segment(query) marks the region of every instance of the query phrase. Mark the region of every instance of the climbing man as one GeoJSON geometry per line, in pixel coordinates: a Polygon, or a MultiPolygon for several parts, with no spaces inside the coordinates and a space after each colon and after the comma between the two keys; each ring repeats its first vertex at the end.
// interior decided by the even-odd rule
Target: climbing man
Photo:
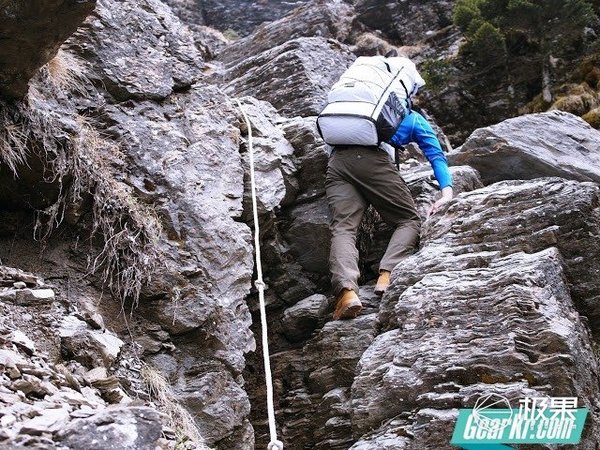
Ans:
{"type": "MultiPolygon", "coordinates": [[[[384,221],[395,228],[386,251],[380,262],[378,279],[375,288],[375,294],[382,295],[390,283],[390,273],[400,261],[414,252],[418,241],[421,223],[411,193],[395,165],[394,150],[390,145],[332,145],[326,175],[326,193],[331,214],[330,227],[332,237],[329,261],[333,288],[336,298],[336,306],[333,316],[335,320],[355,318],[361,311],[362,305],[358,296],[359,288],[358,251],[356,247],[356,236],[363,214],[369,205],[373,205],[384,221]]],[[[453,197],[452,180],[446,159],[437,136],[426,119],[411,107],[410,97],[415,94],[417,89],[425,84],[412,63],[405,58],[393,58],[409,61],[403,66],[413,84],[407,91],[406,82],[402,83],[407,94],[403,101],[407,111],[388,143],[397,147],[415,141],[430,163],[441,190],[441,197],[429,208],[428,215],[433,214],[453,197]]]]}

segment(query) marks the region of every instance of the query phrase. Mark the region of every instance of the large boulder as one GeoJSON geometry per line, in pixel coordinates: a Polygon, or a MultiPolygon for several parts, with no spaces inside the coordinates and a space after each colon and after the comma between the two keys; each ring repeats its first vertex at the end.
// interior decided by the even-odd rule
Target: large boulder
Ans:
{"type": "Polygon", "coordinates": [[[439,30],[452,24],[452,11],[455,1],[449,0],[403,1],[374,0],[355,0],[356,20],[366,25],[372,29],[379,30],[389,39],[403,45],[413,45],[433,34],[433,30],[439,30]]]}
{"type": "Polygon", "coordinates": [[[115,407],[107,409],[88,418],[74,420],[60,432],[57,438],[62,446],[72,450],[85,448],[90,450],[111,449],[134,450],[154,450],[161,435],[162,429],[161,420],[158,411],[145,407],[135,407],[131,408],[115,407]]]}
{"type": "Polygon", "coordinates": [[[352,61],[354,57],[343,44],[321,37],[295,39],[246,59],[227,70],[223,75],[226,92],[231,95],[240,96],[251,95],[259,99],[269,101],[285,117],[318,115],[324,105],[328,90],[352,61]]]}
{"type": "Polygon", "coordinates": [[[469,164],[479,171],[485,184],[508,179],[529,179],[547,176],[556,176],[583,181],[593,181],[600,182],[600,132],[575,115],[559,111],[526,115],[506,120],[496,125],[475,130],[462,146],[447,157],[452,165],[469,164]]]}
{"type": "Polygon", "coordinates": [[[317,131],[315,117],[295,117],[286,121],[282,125],[282,130],[285,136],[294,148],[295,163],[298,170],[297,175],[299,190],[298,201],[310,201],[325,194],[325,180],[328,158],[324,143],[317,131]]]}
{"type": "Polygon", "coordinates": [[[329,209],[327,201],[323,196],[317,200],[306,204],[299,204],[290,210],[289,215],[291,219],[291,223],[284,235],[289,245],[291,253],[295,256],[299,264],[308,272],[316,272],[324,274],[329,274],[329,267],[328,263],[330,243],[329,218],[329,209]]]}
{"type": "MultiPolygon", "coordinates": [[[[293,159],[294,149],[276,123],[282,119],[274,108],[269,103],[250,97],[246,97],[240,103],[250,123],[252,133],[253,155],[255,174],[255,187],[259,214],[268,213],[279,207],[288,205],[295,199],[298,188],[298,183],[295,176],[296,169],[293,159]]],[[[245,210],[250,216],[251,207],[250,163],[248,138],[246,141],[242,161],[246,174],[246,187],[245,210]]],[[[248,134],[245,121],[242,125],[242,129],[248,134]]]]}
{"type": "Polygon", "coordinates": [[[0,96],[11,98],[21,98],[27,93],[29,80],[39,68],[55,56],[63,42],[78,28],[89,13],[94,9],[97,0],[59,0],[35,0],[33,1],[13,1],[0,3],[0,40],[2,44],[0,48],[0,96]]]}
{"type": "MultiPolygon", "coordinates": [[[[191,3],[196,10],[200,10],[205,24],[224,31],[230,30],[242,36],[246,35],[253,31],[257,26],[264,22],[270,22],[283,16],[291,10],[307,2],[307,0],[296,0],[283,2],[279,0],[264,0],[259,2],[252,0],[187,0],[186,3],[191,3]]],[[[181,4],[185,0],[169,0],[170,4],[178,3],[181,4]]]]}
{"type": "Polygon", "coordinates": [[[297,8],[281,19],[268,23],[264,23],[250,35],[233,43],[219,53],[218,59],[228,65],[240,62],[249,57],[253,56],[294,39],[302,37],[320,37],[336,39],[340,42],[344,42],[350,30],[353,9],[347,3],[333,0],[315,0],[297,8]]]}
{"type": "Polygon", "coordinates": [[[85,60],[91,62],[95,70],[89,74],[91,79],[104,87],[118,101],[129,99],[164,99],[175,91],[188,87],[200,78],[204,65],[202,57],[194,42],[193,36],[189,29],[185,27],[165,4],[158,0],[127,1],[99,0],[97,9],[78,33],[72,45],[85,60]]]}
{"type": "MultiPolygon", "coordinates": [[[[387,298],[395,303],[400,328],[379,335],[362,356],[352,388],[353,428],[358,435],[379,427],[382,422],[408,410],[430,408],[441,410],[472,406],[473,397],[460,392],[461,387],[483,383],[491,393],[497,384],[527,384],[551,396],[577,396],[583,404],[589,405],[598,393],[598,367],[591,345],[589,330],[581,321],[574,307],[565,282],[561,257],[555,247],[534,254],[516,253],[490,262],[486,267],[458,268],[450,267],[439,272],[426,274],[421,280],[404,291],[395,288],[387,298]],[[580,371],[577,367],[590,367],[591,371],[580,371]]],[[[427,448],[442,437],[433,433],[418,440],[420,448],[427,448]]],[[[586,439],[586,448],[597,439],[598,431],[594,426],[586,439]]],[[[450,432],[442,438],[449,439],[450,432]]]]}
{"type": "MultiPolygon", "coordinates": [[[[579,311],[591,318],[592,328],[596,329],[600,315],[599,304],[600,287],[597,282],[600,272],[594,262],[600,252],[598,237],[600,233],[599,187],[592,183],[582,183],[555,178],[543,178],[526,182],[514,181],[505,181],[457,196],[445,211],[426,223],[421,238],[421,250],[398,266],[397,273],[403,275],[392,283],[405,289],[416,283],[425,273],[441,271],[449,267],[459,268],[484,267],[495,258],[518,252],[534,253],[552,247],[558,248],[566,266],[567,285],[579,311]]],[[[384,297],[380,313],[380,319],[385,328],[392,328],[401,323],[393,301],[388,297],[384,297]]]]}

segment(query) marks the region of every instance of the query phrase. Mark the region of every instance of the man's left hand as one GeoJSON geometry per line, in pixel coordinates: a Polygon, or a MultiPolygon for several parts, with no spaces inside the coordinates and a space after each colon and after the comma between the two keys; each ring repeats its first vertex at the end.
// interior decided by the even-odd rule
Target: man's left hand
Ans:
{"type": "Polygon", "coordinates": [[[447,186],[442,189],[442,195],[430,208],[427,214],[427,217],[431,216],[431,215],[436,213],[441,207],[443,205],[449,202],[453,197],[453,190],[451,186],[447,186]]]}

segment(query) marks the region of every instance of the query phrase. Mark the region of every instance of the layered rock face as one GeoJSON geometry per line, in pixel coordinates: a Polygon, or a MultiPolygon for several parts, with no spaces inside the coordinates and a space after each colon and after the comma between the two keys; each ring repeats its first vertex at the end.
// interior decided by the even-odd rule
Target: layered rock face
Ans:
{"type": "Polygon", "coordinates": [[[169,4],[183,20],[208,25],[223,31],[232,30],[242,36],[249,34],[258,26],[264,22],[268,22],[278,19],[295,8],[304,4],[308,0],[298,0],[282,2],[275,0],[269,0],[257,2],[249,0],[235,1],[195,0],[168,0],[164,3],[169,4]]]}
{"type": "MultiPolygon", "coordinates": [[[[251,283],[254,268],[248,156],[250,135],[236,99],[247,114],[252,128],[262,248],[279,437],[288,449],[447,449],[459,408],[472,407],[481,395],[496,393],[507,397],[514,407],[523,396],[576,396],[591,412],[580,448],[592,450],[598,440],[598,366],[592,342],[599,325],[599,186],[593,162],[597,160],[598,134],[570,115],[556,113],[527,116],[476,131],[450,158],[456,198],[434,217],[425,217],[439,189],[419,151],[410,146],[400,166],[423,221],[420,249],[394,269],[391,287],[382,299],[371,292],[379,261],[392,231],[371,208],[366,214],[359,235],[362,313],[355,321],[332,321],[328,266],[329,218],[324,186],[327,157],[314,123],[329,87],[362,48],[355,37],[372,20],[397,34],[398,42],[413,44],[400,25],[406,11],[418,17],[417,40],[448,16],[449,2],[432,2],[418,15],[413,3],[355,1],[357,22],[349,2],[316,1],[232,44],[207,63],[201,33],[192,34],[161,1],[100,1],[94,13],[63,49],[81,61],[83,84],[55,92],[44,83],[45,70],[32,81],[38,98],[25,111],[41,107],[42,117],[61,116],[55,129],[62,142],[97,139],[100,145],[73,147],[77,150],[101,152],[102,160],[73,152],[79,172],[93,176],[79,202],[64,210],[65,219],[42,249],[31,243],[33,211],[53,203],[34,189],[9,191],[19,199],[1,211],[0,244],[2,263],[44,274],[48,281],[15,269],[0,269],[2,316],[19,318],[0,321],[4,363],[0,387],[3,444],[91,448],[100,435],[119,448],[141,449],[182,445],[194,448],[236,449],[266,448],[268,440],[261,355],[254,334],[259,331],[256,294],[251,283]],[[103,280],[102,271],[82,279],[101,260],[111,261],[106,247],[119,255],[147,234],[139,220],[159,229],[132,259],[148,270],[147,278],[131,272],[140,285],[137,308],[129,315],[131,298],[103,280]],[[113,227],[114,234],[90,235],[98,226],[113,227]],[[116,221],[105,223],[113,210],[123,211],[116,221]],[[170,425],[155,409],[171,414],[170,425]],[[145,406],[128,403],[136,396],[145,406]]],[[[74,182],[72,172],[59,181],[47,180],[57,197],[74,182]]],[[[199,26],[193,1],[175,5],[199,26]]],[[[29,138],[34,148],[45,145],[37,128],[29,138]]],[[[133,267],[116,265],[127,275],[133,267]]]]}
{"type": "Polygon", "coordinates": [[[356,0],[354,6],[358,20],[373,30],[379,30],[392,40],[401,45],[414,45],[424,40],[436,31],[446,27],[452,24],[452,11],[455,1],[437,1],[413,2],[409,1],[401,2],[393,2],[382,0],[356,0]]]}

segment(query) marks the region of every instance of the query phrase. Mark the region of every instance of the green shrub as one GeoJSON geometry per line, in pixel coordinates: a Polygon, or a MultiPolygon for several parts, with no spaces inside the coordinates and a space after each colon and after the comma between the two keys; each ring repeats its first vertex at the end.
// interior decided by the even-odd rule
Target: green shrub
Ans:
{"type": "Polygon", "coordinates": [[[484,66],[491,66],[504,64],[506,53],[506,46],[504,37],[498,28],[494,27],[490,22],[483,22],[477,30],[464,46],[463,50],[464,54],[468,54],[477,65],[484,66]]]}
{"type": "Polygon", "coordinates": [[[449,84],[452,77],[453,70],[453,66],[450,60],[440,59],[435,60],[426,60],[421,66],[421,73],[427,84],[427,89],[434,92],[439,91],[449,84]]]}

